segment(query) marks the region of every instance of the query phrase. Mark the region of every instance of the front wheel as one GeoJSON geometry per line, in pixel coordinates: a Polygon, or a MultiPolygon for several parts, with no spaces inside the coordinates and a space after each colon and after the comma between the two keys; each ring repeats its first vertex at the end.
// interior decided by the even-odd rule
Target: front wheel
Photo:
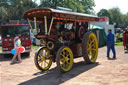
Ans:
{"type": "Polygon", "coordinates": [[[65,46],[61,47],[57,52],[56,59],[57,64],[57,68],[62,72],[65,72],[70,71],[71,67],[72,69],[73,61],[73,54],[70,48],[65,46]]]}
{"type": "Polygon", "coordinates": [[[51,67],[52,63],[52,59],[50,53],[50,51],[46,48],[44,47],[40,49],[36,54],[34,59],[36,67],[40,70],[45,71],[49,69],[51,67]]]}
{"type": "Polygon", "coordinates": [[[98,53],[98,42],[95,34],[91,32],[87,32],[86,34],[85,32],[82,42],[82,47],[84,48],[82,48],[84,60],[88,63],[94,63],[96,61],[98,53]]]}

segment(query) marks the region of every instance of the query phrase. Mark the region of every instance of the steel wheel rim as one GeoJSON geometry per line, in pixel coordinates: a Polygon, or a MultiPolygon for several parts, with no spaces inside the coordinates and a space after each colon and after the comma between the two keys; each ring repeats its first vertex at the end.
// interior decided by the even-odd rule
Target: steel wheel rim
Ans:
{"type": "Polygon", "coordinates": [[[87,44],[87,50],[88,56],[91,62],[95,62],[97,58],[98,52],[98,45],[96,36],[95,36],[92,32],[89,36],[87,44]]]}
{"type": "Polygon", "coordinates": [[[49,69],[52,63],[52,58],[51,60],[50,52],[47,48],[43,48],[43,49],[39,51],[38,58],[38,64],[41,69],[45,70],[49,69]]]}
{"type": "Polygon", "coordinates": [[[64,71],[68,71],[72,68],[73,60],[73,55],[72,51],[68,48],[66,48],[62,49],[62,51],[60,53],[60,59],[59,64],[60,62],[60,66],[64,71]]]}

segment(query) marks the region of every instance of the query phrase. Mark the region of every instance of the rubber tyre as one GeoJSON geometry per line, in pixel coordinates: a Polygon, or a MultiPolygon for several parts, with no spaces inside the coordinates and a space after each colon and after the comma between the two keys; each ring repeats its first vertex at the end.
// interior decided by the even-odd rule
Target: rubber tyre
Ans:
{"type": "Polygon", "coordinates": [[[89,63],[94,63],[96,61],[98,53],[98,42],[96,36],[93,32],[88,32],[84,34],[82,42],[82,49],[83,57],[86,63],[91,64],[89,63]],[[91,57],[91,58],[90,59],[90,57],[91,57]]]}

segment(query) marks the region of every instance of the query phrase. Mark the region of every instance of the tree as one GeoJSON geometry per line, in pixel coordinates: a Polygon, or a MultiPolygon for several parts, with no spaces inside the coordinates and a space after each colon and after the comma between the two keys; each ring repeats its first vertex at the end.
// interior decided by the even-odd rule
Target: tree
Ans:
{"type": "MultiPolygon", "coordinates": [[[[90,14],[94,12],[93,8],[95,5],[95,4],[94,0],[78,0],[82,2],[81,3],[85,11],[85,13],[89,13],[90,14]]],[[[76,1],[77,3],[77,0],[76,1]]]]}
{"type": "Polygon", "coordinates": [[[21,1],[17,0],[2,0],[5,2],[3,3],[8,3],[8,6],[10,7],[5,7],[3,4],[3,8],[4,6],[6,13],[7,11],[6,16],[7,17],[4,17],[2,16],[3,19],[1,20],[7,20],[5,21],[14,20],[21,20],[23,17],[23,13],[29,9],[37,7],[37,4],[31,0],[19,0],[21,1]],[[5,19],[6,18],[8,19],[5,19]]]}
{"type": "Polygon", "coordinates": [[[121,26],[122,28],[126,28],[128,25],[128,15],[126,14],[122,14],[121,18],[122,22],[121,20],[121,26]]]}
{"type": "Polygon", "coordinates": [[[40,6],[39,7],[36,3],[35,4],[36,0],[0,0],[0,17],[2,21],[5,20],[7,21],[12,20],[18,20],[22,19],[23,15],[23,14],[25,11],[30,9],[33,8],[42,7],[40,8],[45,7],[58,6],[67,8],[71,8],[74,12],[91,13],[89,14],[93,13],[93,7],[95,6],[94,1],[95,0],[40,0],[41,2],[40,6]]]}
{"type": "Polygon", "coordinates": [[[8,0],[0,0],[0,7],[8,8],[9,7],[9,3],[8,0]]]}
{"type": "Polygon", "coordinates": [[[0,24],[5,20],[7,20],[8,15],[7,17],[7,12],[6,8],[2,7],[0,7],[0,24]]]}
{"type": "Polygon", "coordinates": [[[70,8],[75,12],[89,13],[89,14],[93,13],[93,8],[95,5],[94,0],[41,0],[41,3],[39,7],[45,7],[58,6],[68,8],[70,8]]]}
{"type": "Polygon", "coordinates": [[[111,20],[112,18],[112,23],[116,23],[116,27],[122,27],[121,23],[122,25],[123,21],[122,23],[122,15],[119,8],[113,8],[108,10],[110,14],[111,20]]]}
{"type": "Polygon", "coordinates": [[[109,12],[105,9],[102,9],[96,14],[100,17],[105,17],[103,16],[110,17],[110,16],[109,12]]]}
{"type": "Polygon", "coordinates": [[[111,19],[110,14],[107,9],[102,9],[96,14],[100,17],[108,17],[109,19],[109,23],[112,24],[112,20],[111,19]]]}
{"type": "Polygon", "coordinates": [[[128,25],[128,12],[127,14],[123,14],[121,13],[119,8],[117,6],[116,8],[112,8],[108,10],[104,9],[102,9],[96,14],[100,17],[105,17],[103,16],[109,17],[110,23],[111,24],[117,23],[116,24],[116,26],[114,27],[118,28],[118,27],[122,28],[126,28],[128,25]]]}

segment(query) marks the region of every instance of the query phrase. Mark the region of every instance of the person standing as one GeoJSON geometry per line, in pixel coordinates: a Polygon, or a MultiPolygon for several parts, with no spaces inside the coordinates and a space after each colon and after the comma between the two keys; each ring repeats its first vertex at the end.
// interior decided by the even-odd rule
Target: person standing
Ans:
{"type": "Polygon", "coordinates": [[[107,58],[110,59],[110,54],[109,56],[110,52],[111,48],[112,49],[113,55],[113,59],[116,59],[116,55],[115,46],[114,34],[113,34],[111,29],[108,30],[107,41],[107,58]]]}
{"type": "Polygon", "coordinates": [[[11,64],[15,63],[16,56],[18,55],[18,61],[16,62],[20,63],[22,60],[21,59],[21,55],[19,51],[18,52],[18,48],[21,46],[21,42],[18,36],[17,35],[14,39],[14,45],[15,53],[12,59],[10,64],[11,64]]]}

